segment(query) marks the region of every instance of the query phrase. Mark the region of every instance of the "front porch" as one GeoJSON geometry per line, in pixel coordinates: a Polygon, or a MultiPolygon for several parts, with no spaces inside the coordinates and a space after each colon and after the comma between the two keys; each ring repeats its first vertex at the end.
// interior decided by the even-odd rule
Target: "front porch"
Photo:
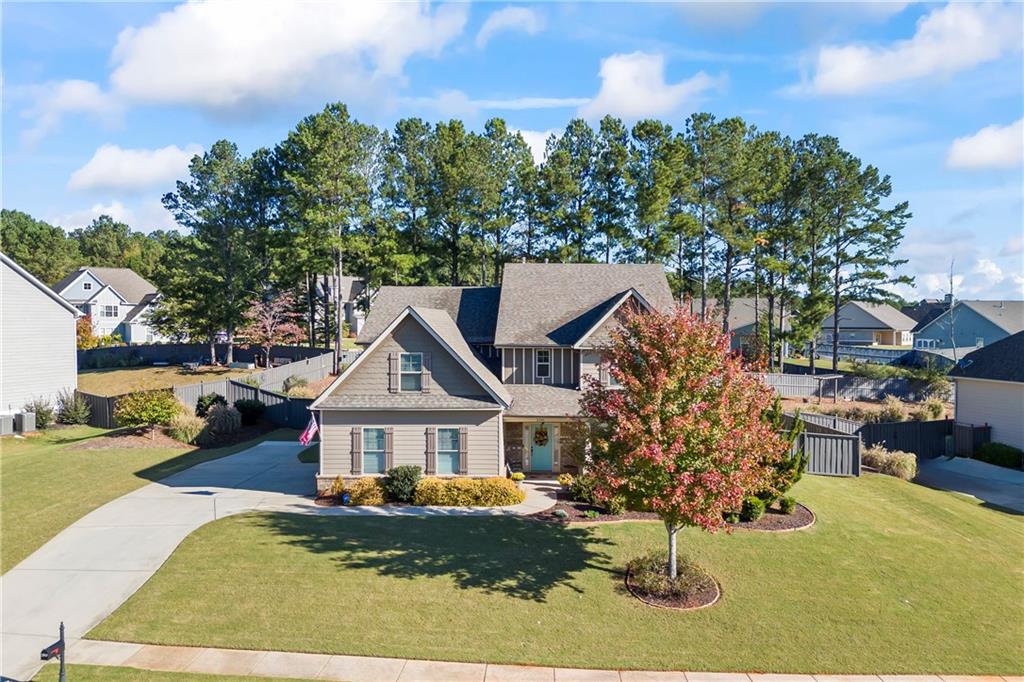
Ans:
{"type": "Polygon", "coordinates": [[[531,477],[549,477],[565,472],[578,473],[579,465],[570,454],[570,449],[567,444],[574,420],[528,419],[516,420],[506,419],[504,423],[504,447],[506,464],[514,472],[522,472],[531,477]]]}

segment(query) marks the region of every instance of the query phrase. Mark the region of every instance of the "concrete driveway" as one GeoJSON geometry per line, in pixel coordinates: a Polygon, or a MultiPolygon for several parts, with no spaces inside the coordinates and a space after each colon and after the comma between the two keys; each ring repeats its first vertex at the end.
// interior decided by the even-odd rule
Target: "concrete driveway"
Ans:
{"type": "Polygon", "coordinates": [[[552,482],[526,483],[527,499],[519,505],[502,508],[381,507],[329,508],[315,506],[313,499],[316,464],[301,464],[296,455],[305,448],[297,442],[267,441],[239,453],[196,466],[118,498],[82,517],[0,578],[0,676],[20,680],[30,679],[40,667],[39,651],[57,638],[59,621],[65,621],[69,660],[74,660],[74,642],[107,617],[150,578],[188,534],[205,523],[234,514],[251,511],[284,512],[339,516],[353,515],[468,516],[534,513],[552,506],[557,485],[552,482]]]}
{"type": "Polygon", "coordinates": [[[997,466],[976,460],[958,457],[952,458],[921,459],[919,466],[919,472],[914,481],[929,487],[963,493],[976,497],[984,502],[1016,512],[1024,514],[1024,472],[997,466]]]}

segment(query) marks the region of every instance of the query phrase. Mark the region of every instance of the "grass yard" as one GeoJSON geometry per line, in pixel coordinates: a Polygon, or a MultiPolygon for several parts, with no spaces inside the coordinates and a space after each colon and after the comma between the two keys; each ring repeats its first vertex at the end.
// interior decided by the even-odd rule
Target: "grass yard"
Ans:
{"type": "Polygon", "coordinates": [[[174,387],[173,386],[220,380],[231,377],[241,377],[261,370],[233,369],[221,367],[200,367],[196,372],[186,372],[179,366],[147,366],[83,370],[78,373],[78,389],[84,392],[104,396],[120,395],[134,391],[174,387]]]}
{"type": "Polygon", "coordinates": [[[88,636],[138,642],[565,666],[812,673],[961,673],[1022,674],[1024,660],[1024,519],[980,506],[964,498],[874,474],[857,479],[803,478],[795,493],[819,515],[816,526],[794,534],[683,532],[680,547],[709,569],[723,587],[723,601],[709,609],[686,613],[647,607],[623,592],[620,570],[628,558],[663,546],[666,534],[658,523],[635,523],[564,527],[516,518],[424,518],[316,517],[286,514],[246,514],[208,524],[189,537],[149,582],[88,636]]]}
{"type": "MultiPolygon", "coordinates": [[[[78,682],[135,682],[142,680],[157,682],[250,682],[254,678],[247,676],[232,676],[191,673],[163,672],[144,670],[127,667],[117,667],[82,665],[67,665],[67,678],[78,682]]],[[[57,682],[59,667],[55,664],[46,664],[34,678],[34,682],[57,682]]]]}
{"type": "MultiPolygon", "coordinates": [[[[831,359],[819,358],[815,363],[816,371],[821,374],[826,374],[832,372],[832,366],[831,359]]],[[[786,364],[803,367],[809,367],[810,362],[808,358],[787,358],[785,361],[786,364]]],[[[854,365],[849,361],[845,360],[840,360],[838,364],[838,370],[842,372],[854,372],[854,365]]]]}
{"type": "Polygon", "coordinates": [[[271,432],[259,439],[222,448],[204,450],[188,447],[162,449],[150,448],[72,449],[73,445],[86,439],[107,434],[107,430],[84,426],[49,429],[26,439],[6,437],[0,441],[0,525],[4,529],[0,551],[0,572],[5,572],[70,524],[101,505],[133,490],[199,463],[238,452],[262,440],[295,439],[295,430],[283,429],[271,432]]]}

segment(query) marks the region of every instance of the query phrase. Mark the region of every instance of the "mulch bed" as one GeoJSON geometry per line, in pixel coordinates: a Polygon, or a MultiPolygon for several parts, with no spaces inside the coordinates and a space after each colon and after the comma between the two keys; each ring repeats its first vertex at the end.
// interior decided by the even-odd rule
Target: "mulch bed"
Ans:
{"type": "MultiPolygon", "coordinates": [[[[628,511],[618,515],[609,514],[604,508],[571,500],[567,491],[559,490],[556,505],[544,511],[530,516],[537,520],[564,524],[571,523],[602,523],[628,521],[661,521],[656,514],[648,512],[628,511]],[[586,515],[587,511],[599,513],[596,518],[591,518],[586,515]],[[556,510],[562,510],[568,515],[564,518],[556,514],[556,510]]],[[[792,514],[786,515],[775,509],[770,509],[757,521],[728,524],[732,528],[741,530],[762,531],[768,532],[797,530],[812,525],[815,519],[814,514],[802,504],[798,504],[792,514]]]]}
{"type": "Polygon", "coordinates": [[[709,576],[705,584],[693,592],[677,596],[670,596],[642,593],[637,590],[631,581],[631,573],[627,572],[624,580],[627,591],[643,603],[650,606],[680,610],[695,610],[711,606],[718,602],[721,596],[721,590],[717,582],[709,576]]]}
{"type": "MultiPolygon", "coordinates": [[[[162,427],[151,429],[147,427],[123,428],[98,437],[86,439],[67,448],[76,450],[115,449],[190,449],[196,446],[178,441],[168,436],[162,427]]],[[[262,421],[260,424],[242,427],[239,431],[210,445],[209,448],[218,448],[232,445],[254,439],[275,429],[273,425],[262,421]]]]}

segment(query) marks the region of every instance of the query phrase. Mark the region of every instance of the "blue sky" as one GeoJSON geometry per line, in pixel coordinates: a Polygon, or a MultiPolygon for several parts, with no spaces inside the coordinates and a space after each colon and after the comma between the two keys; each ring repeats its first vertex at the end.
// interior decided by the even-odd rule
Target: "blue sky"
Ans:
{"type": "Polygon", "coordinates": [[[658,117],[680,129],[692,111],[741,116],[762,129],[774,129],[796,137],[808,132],[835,134],[846,148],[893,177],[894,199],[909,201],[914,215],[901,251],[918,286],[907,297],[938,296],[946,289],[950,258],[954,256],[958,297],[1024,297],[1024,129],[1023,5],[1019,4],[814,3],[587,4],[430,4],[224,2],[212,4],[77,3],[3,3],[3,204],[73,230],[105,211],[143,231],[174,226],[158,199],[182,173],[189,156],[226,137],[246,151],[278,142],[299,119],[333,100],[345,101],[359,119],[387,127],[403,116],[459,117],[478,129],[490,116],[502,116],[538,147],[547,131],[558,131],[573,116],[658,117]]]}

